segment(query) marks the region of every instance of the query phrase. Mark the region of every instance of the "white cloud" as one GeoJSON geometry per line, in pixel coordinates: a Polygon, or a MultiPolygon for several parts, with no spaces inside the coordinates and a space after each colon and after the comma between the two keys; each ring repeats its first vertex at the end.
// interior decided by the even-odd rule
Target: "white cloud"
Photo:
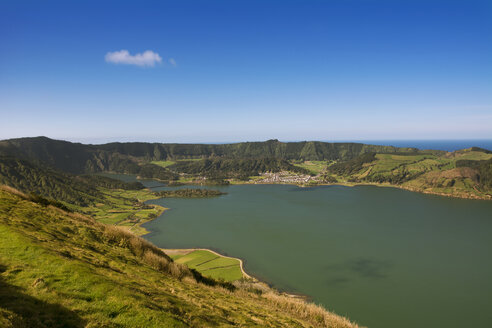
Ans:
{"type": "Polygon", "coordinates": [[[148,66],[153,67],[157,63],[162,63],[162,57],[160,57],[158,53],[148,50],[142,53],[138,53],[134,55],[130,55],[129,50],[119,50],[121,51],[108,52],[105,57],[106,62],[118,64],[122,64],[135,65],[143,67],[148,66]]]}
{"type": "Polygon", "coordinates": [[[177,64],[174,58],[169,58],[168,63],[169,61],[169,64],[173,65],[171,66],[176,66],[177,64]]]}

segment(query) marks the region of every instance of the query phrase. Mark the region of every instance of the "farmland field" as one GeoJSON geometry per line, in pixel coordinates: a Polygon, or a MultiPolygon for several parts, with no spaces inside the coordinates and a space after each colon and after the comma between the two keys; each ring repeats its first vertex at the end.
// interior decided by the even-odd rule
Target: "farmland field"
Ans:
{"type": "Polygon", "coordinates": [[[233,281],[241,279],[243,275],[241,271],[239,260],[220,256],[207,250],[196,250],[189,252],[174,252],[170,251],[165,251],[178,263],[185,264],[190,268],[195,269],[207,277],[228,281],[233,281]]]}

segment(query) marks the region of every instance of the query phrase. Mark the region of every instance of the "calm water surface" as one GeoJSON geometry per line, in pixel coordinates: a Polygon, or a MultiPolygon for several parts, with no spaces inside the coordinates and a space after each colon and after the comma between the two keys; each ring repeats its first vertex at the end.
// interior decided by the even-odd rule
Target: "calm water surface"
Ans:
{"type": "Polygon", "coordinates": [[[283,185],[244,185],[221,187],[228,195],[210,199],[159,199],[151,202],[171,208],[158,218],[144,226],[153,232],[145,237],[160,247],[177,248],[201,247],[219,250],[226,254],[245,259],[245,267],[248,272],[280,289],[308,295],[316,302],[361,324],[372,327],[489,327],[492,320],[492,202],[454,199],[415,193],[392,188],[331,186],[307,188],[283,185]]]}

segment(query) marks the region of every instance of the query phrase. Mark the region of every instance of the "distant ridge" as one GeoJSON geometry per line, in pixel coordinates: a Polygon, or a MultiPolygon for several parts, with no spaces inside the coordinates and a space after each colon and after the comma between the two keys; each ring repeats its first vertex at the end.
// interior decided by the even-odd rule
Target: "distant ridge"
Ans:
{"type": "MultiPolygon", "coordinates": [[[[281,182],[276,175],[286,172],[292,176],[281,181],[313,185],[329,183],[342,183],[353,184],[364,183],[393,185],[415,191],[467,198],[492,199],[492,159],[489,150],[473,147],[451,152],[436,150],[423,150],[356,143],[333,143],[316,141],[282,142],[275,139],[259,142],[244,142],[229,144],[190,144],[130,142],[89,145],[41,137],[4,140],[0,142],[0,182],[25,191],[34,189],[46,196],[86,203],[91,203],[95,195],[86,184],[82,185],[80,180],[69,179],[77,183],[66,189],[61,182],[62,173],[75,175],[105,172],[131,174],[143,179],[155,179],[165,182],[193,182],[199,184],[257,183],[259,178],[264,183],[281,182]],[[78,197],[79,192],[72,192],[76,184],[79,190],[86,190],[84,197],[78,197]],[[265,174],[275,175],[265,179],[260,177],[265,174]],[[35,177],[45,176],[41,181],[35,177]],[[62,171],[57,173],[49,170],[62,171]]],[[[89,185],[110,182],[94,181],[89,185]]]]}
{"type": "Polygon", "coordinates": [[[407,152],[417,152],[417,148],[401,148],[390,146],[369,145],[361,143],[333,143],[314,141],[290,142],[281,142],[277,140],[270,140],[262,142],[244,142],[229,144],[186,144],[168,143],[120,142],[97,145],[91,145],[51,139],[46,137],[30,137],[4,140],[0,141],[0,156],[10,156],[46,165],[66,172],[78,174],[83,173],[92,173],[104,171],[122,171],[121,167],[127,167],[140,161],[148,162],[152,161],[216,157],[239,158],[275,158],[287,160],[348,160],[370,152],[388,153],[407,152]]]}

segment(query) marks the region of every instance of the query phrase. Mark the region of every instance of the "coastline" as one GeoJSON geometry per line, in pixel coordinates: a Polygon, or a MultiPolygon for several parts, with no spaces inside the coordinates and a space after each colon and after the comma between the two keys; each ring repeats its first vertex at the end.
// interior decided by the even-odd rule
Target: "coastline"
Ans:
{"type": "MultiPolygon", "coordinates": [[[[186,248],[180,249],[164,248],[160,248],[164,253],[168,254],[172,252],[186,254],[198,250],[208,251],[220,257],[232,259],[239,261],[240,269],[244,279],[248,283],[260,288],[260,289],[273,291],[281,295],[284,295],[291,298],[301,299],[305,301],[309,301],[310,297],[307,295],[284,291],[275,289],[274,287],[267,282],[260,279],[246,272],[244,268],[244,260],[240,258],[225,255],[208,248],[186,248]]],[[[152,232],[141,226],[158,218],[170,208],[155,204],[149,204],[159,210],[157,216],[153,218],[136,223],[133,227],[137,227],[141,230],[139,234],[135,233],[131,228],[129,230],[141,237],[149,234],[152,232]]],[[[138,200],[145,202],[156,199],[161,199],[158,197],[154,197],[143,200],[141,199],[138,200]]],[[[150,192],[150,188],[148,188],[150,192]]]]}
{"type": "Polygon", "coordinates": [[[465,195],[455,194],[442,193],[428,190],[423,190],[416,188],[409,187],[398,185],[387,184],[367,183],[334,183],[332,184],[319,184],[322,185],[338,185],[350,187],[361,186],[371,186],[387,188],[395,188],[417,193],[425,194],[442,196],[450,198],[460,199],[479,200],[492,200],[492,196],[465,195]]]}
{"type": "MultiPolygon", "coordinates": [[[[257,181],[253,182],[244,182],[236,184],[238,185],[255,185],[259,184],[282,185],[289,185],[296,186],[300,188],[307,188],[321,186],[343,186],[347,187],[366,186],[370,186],[402,189],[407,191],[459,199],[484,200],[492,200],[492,196],[486,197],[481,197],[473,195],[456,195],[416,189],[408,187],[388,184],[366,183],[353,183],[349,182],[345,183],[322,183],[315,185],[303,185],[292,183],[260,183],[257,181]]],[[[184,248],[180,249],[166,248],[160,248],[166,253],[179,253],[186,254],[198,250],[208,251],[220,257],[233,259],[239,261],[240,269],[244,279],[249,279],[251,283],[263,284],[270,289],[274,289],[271,285],[247,273],[244,267],[244,260],[240,258],[223,255],[216,251],[206,248],[184,248]]],[[[142,237],[152,232],[141,226],[159,217],[166,211],[170,209],[160,205],[152,204],[151,205],[158,210],[157,216],[153,218],[136,223],[133,227],[137,227],[142,230],[138,235],[142,237]]],[[[305,299],[309,299],[309,296],[281,291],[277,292],[293,297],[305,299]]],[[[156,199],[160,199],[158,196],[144,200],[145,201],[156,199]]],[[[233,181],[230,185],[236,185],[233,181]]]]}
{"type": "MultiPolygon", "coordinates": [[[[364,186],[389,187],[396,188],[418,193],[441,196],[459,199],[482,200],[492,200],[492,195],[488,195],[486,194],[482,195],[447,193],[440,192],[399,185],[396,185],[384,183],[358,182],[346,182],[324,183],[318,183],[314,185],[306,185],[302,184],[285,182],[271,183],[263,183],[259,180],[239,181],[229,180],[230,184],[228,185],[254,185],[258,184],[277,185],[288,185],[297,186],[303,188],[307,188],[321,186],[347,186],[345,187],[364,186]]],[[[167,181],[154,178],[142,178],[139,176],[134,176],[138,180],[151,180],[166,183],[167,181]]],[[[204,186],[199,183],[194,183],[191,181],[183,182],[183,186],[187,185],[194,186],[204,186]]],[[[153,199],[159,199],[159,197],[146,199],[145,201],[153,199]]],[[[108,171],[108,173],[115,174],[121,174],[119,173],[108,171]]],[[[157,187],[145,187],[150,191],[151,189],[157,187]]]]}
{"type": "Polygon", "coordinates": [[[347,187],[364,186],[373,186],[378,187],[395,188],[423,194],[435,195],[442,196],[450,198],[462,199],[477,200],[485,200],[487,201],[492,200],[492,195],[485,195],[483,196],[467,194],[466,195],[460,194],[456,194],[444,193],[426,190],[398,185],[386,184],[382,184],[366,182],[356,183],[358,182],[347,182],[325,183],[321,183],[313,185],[305,185],[293,183],[284,182],[276,183],[263,183],[256,181],[252,182],[241,182],[239,183],[231,182],[231,185],[289,185],[296,186],[302,188],[308,188],[322,186],[343,186],[347,187]]]}
{"type": "Polygon", "coordinates": [[[298,299],[307,302],[312,298],[308,295],[278,290],[271,285],[267,282],[260,279],[252,275],[247,273],[244,268],[244,263],[243,259],[236,257],[227,256],[220,253],[211,249],[205,248],[188,248],[180,249],[160,248],[163,252],[167,254],[168,256],[176,254],[181,254],[185,255],[198,250],[207,251],[216,255],[220,257],[225,258],[233,259],[239,261],[241,271],[243,275],[243,279],[233,281],[233,283],[245,283],[252,287],[265,291],[265,290],[294,299],[298,299]]]}
{"type": "MultiPolygon", "coordinates": [[[[152,232],[148,230],[146,228],[142,227],[142,225],[151,221],[152,221],[162,215],[165,211],[169,210],[169,208],[164,207],[160,205],[154,204],[150,204],[151,206],[157,210],[156,216],[145,220],[141,220],[129,228],[130,231],[141,237],[150,233],[152,232]],[[137,228],[141,231],[136,232],[131,229],[137,228]]],[[[154,198],[143,199],[139,199],[137,200],[144,203],[150,200],[159,199],[158,197],[154,197],[154,198]]]]}
{"type": "Polygon", "coordinates": [[[405,190],[412,192],[424,194],[435,195],[458,199],[481,200],[492,200],[492,196],[465,195],[455,194],[442,193],[428,190],[423,190],[416,188],[409,187],[397,185],[388,184],[366,183],[357,183],[349,184],[337,183],[335,184],[322,184],[325,185],[339,185],[351,187],[360,186],[371,186],[391,188],[395,188],[405,190]]]}
{"type": "MultiPolygon", "coordinates": [[[[244,260],[240,258],[224,255],[217,251],[207,248],[197,248],[181,248],[177,249],[169,248],[160,248],[164,253],[181,252],[185,254],[198,250],[208,251],[220,257],[234,259],[239,261],[240,269],[244,279],[236,280],[237,283],[245,283],[258,288],[264,291],[271,291],[277,294],[309,302],[311,296],[276,289],[266,281],[255,277],[247,272],[244,267],[244,260]]],[[[424,194],[428,194],[460,199],[485,200],[492,200],[492,196],[488,197],[489,198],[469,195],[462,195],[448,194],[410,188],[402,186],[388,184],[366,183],[353,183],[349,182],[345,183],[341,182],[333,183],[322,183],[315,185],[303,185],[292,183],[260,183],[256,182],[244,182],[236,184],[238,185],[248,185],[265,184],[276,185],[278,184],[296,186],[300,188],[307,188],[321,186],[343,186],[348,187],[365,186],[386,187],[395,188],[424,194]]],[[[144,231],[140,236],[144,236],[152,232],[141,226],[143,224],[151,221],[161,216],[166,211],[170,209],[160,205],[150,204],[159,210],[158,215],[155,217],[136,224],[141,229],[144,231]]],[[[158,196],[144,200],[147,201],[155,199],[160,199],[158,196]]],[[[236,185],[233,181],[230,185],[236,185]]]]}

